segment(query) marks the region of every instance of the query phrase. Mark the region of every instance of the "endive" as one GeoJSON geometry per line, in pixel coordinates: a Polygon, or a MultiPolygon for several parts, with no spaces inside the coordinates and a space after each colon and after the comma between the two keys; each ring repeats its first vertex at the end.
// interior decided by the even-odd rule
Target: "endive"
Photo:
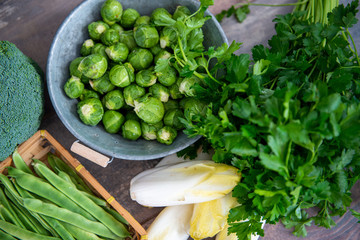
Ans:
{"type": "Polygon", "coordinates": [[[236,198],[232,197],[230,193],[225,196],[221,198],[206,202],[194,204],[194,208],[193,213],[191,220],[190,227],[190,236],[195,240],[199,240],[210,237],[214,236],[226,227],[227,219],[230,209],[234,207],[238,204],[236,198]]]}
{"type": "Polygon", "coordinates": [[[150,169],[143,172],[133,178],[130,184],[130,194],[132,199],[145,206],[159,207],[204,202],[220,198],[232,191],[232,190],[240,180],[240,174],[236,168],[228,165],[218,163],[208,160],[197,160],[195,161],[189,161],[166,165],[150,169]]]}
{"type": "Polygon", "coordinates": [[[189,237],[190,221],[193,211],[193,204],[189,204],[187,205],[183,205],[171,206],[164,208],[152,223],[147,231],[148,235],[148,240],[187,240],[189,237]]]}

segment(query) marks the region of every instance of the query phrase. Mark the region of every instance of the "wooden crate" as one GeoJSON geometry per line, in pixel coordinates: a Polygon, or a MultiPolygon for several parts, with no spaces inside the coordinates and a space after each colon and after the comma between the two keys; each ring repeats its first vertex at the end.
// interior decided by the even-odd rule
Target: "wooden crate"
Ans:
{"type": "MultiPolygon", "coordinates": [[[[76,171],[78,174],[93,191],[95,194],[104,199],[118,212],[128,221],[132,229],[133,235],[131,239],[144,240],[148,239],[146,231],[134,218],[130,213],[119,204],[116,200],[85,168],[81,163],[77,160],[55,139],[45,130],[40,130],[18,147],[18,151],[26,163],[31,166],[32,159],[38,159],[46,163],[47,163],[47,153],[51,152],[59,157],[76,171]]],[[[0,163],[0,173],[8,174],[6,167],[13,165],[11,156],[0,163]]]]}

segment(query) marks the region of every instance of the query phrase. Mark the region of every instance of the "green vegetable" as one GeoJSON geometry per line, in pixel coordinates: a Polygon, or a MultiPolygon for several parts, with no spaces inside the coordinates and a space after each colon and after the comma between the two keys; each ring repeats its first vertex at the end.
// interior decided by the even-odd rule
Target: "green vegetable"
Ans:
{"type": "Polygon", "coordinates": [[[109,46],[116,44],[118,41],[119,43],[120,37],[119,32],[116,30],[110,28],[106,30],[101,34],[101,41],[104,45],[109,46]]]}
{"type": "Polygon", "coordinates": [[[107,69],[108,64],[106,58],[103,56],[99,54],[91,54],[91,55],[84,57],[81,61],[78,66],[78,70],[84,75],[89,78],[94,79],[101,78],[99,77],[103,76],[107,69]]]}
{"type": "Polygon", "coordinates": [[[196,76],[193,76],[185,78],[180,82],[179,87],[179,92],[183,94],[188,97],[194,97],[196,93],[195,92],[195,88],[196,84],[201,84],[201,80],[197,77],[196,76]]]}
{"type": "Polygon", "coordinates": [[[138,85],[142,87],[149,87],[155,84],[157,79],[156,75],[152,72],[153,71],[149,69],[146,69],[138,71],[135,77],[135,80],[138,85]]]}
{"type": "Polygon", "coordinates": [[[149,25],[150,23],[150,17],[148,16],[141,16],[137,18],[134,24],[134,28],[135,27],[145,24],[143,25],[149,25]]]}
{"type": "Polygon", "coordinates": [[[146,89],[135,84],[132,84],[126,87],[125,87],[123,92],[125,101],[127,104],[128,105],[133,107],[135,106],[134,102],[136,99],[141,97],[145,95],[146,91],[144,90],[146,89]]]}
{"type": "Polygon", "coordinates": [[[60,238],[56,237],[52,237],[43,235],[26,230],[19,227],[15,225],[2,220],[0,220],[0,229],[1,229],[5,232],[10,234],[11,235],[20,239],[33,240],[60,240],[60,238]]]}
{"type": "Polygon", "coordinates": [[[168,145],[172,144],[177,135],[177,131],[173,128],[169,126],[164,126],[164,127],[159,130],[158,129],[157,136],[157,141],[164,144],[168,145]]]}
{"type": "Polygon", "coordinates": [[[69,69],[69,71],[71,76],[75,76],[79,78],[83,77],[82,76],[81,70],[80,72],[78,69],[78,67],[80,63],[83,58],[84,57],[78,57],[76,58],[70,62],[69,69]]]}
{"type": "Polygon", "coordinates": [[[108,56],[105,50],[106,50],[107,46],[106,46],[103,44],[99,42],[95,44],[92,50],[92,54],[99,54],[103,56],[108,60],[108,56]]]}
{"type": "Polygon", "coordinates": [[[133,120],[129,119],[131,120],[126,120],[122,127],[122,136],[126,139],[133,140],[137,140],[141,135],[141,126],[139,122],[135,120],[133,120]]]}
{"type": "Polygon", "coordinates": [[[162,102],[167,102],[169,98],[170,95],[169,90],[168,88],[159,83],[156,83],[149,88],[149,93],[154,97],[158,99],[162,102]]]}
{"type": "Polygon", "coordinates": [[[155,27],[149,25],[145,25],[143,24],[136,27],[135,26],[134,33],[134,38],[138,46],[142,47],[143,48],[150,48],[158,44],[159,40],[159,34],[155,27]]]}
{"type": "Polygon", "coordinates": [[[118,89],[116,89],[109,92],[104,96],[102,100],[103,106],[110,110],[118,110],[122,108],[124,106],[125,102],[122,92],[118,89]]]}
{"type": "Polygon", "coordinates": [[[97,22],[93,22],[88,25],[88,32],[91,39],[96,40],[100,40],[100,38],[103,32],[105,32],[108,28],[109,30],[109,25],[106,23],[102,21],[95,21],[97,22]]]}
{"type": "Polygon", "coordinates": [[[177,70],[173,67],[169,65],[167,60],[158,60],[155,68],[156,74],[158,78],[158,81],[165,86],[169,87],[175,83],[177,79],[177,70]]]}
{"type": "Polygon", "coordinates": [[[164,103],[165,112],[166,111],[167,111],[171,109],[175,109],[180,107],[179,104],[179,102],[172,99],[169,99],[168,101],[164,103]]]}
{"type": "Polygon", "coordinates": [[[113,24],[118,21],[120,21],[123,13],[123,8],[121,4],[121,3],[116,0],[107,0],[102,4],[101,8],[100,13],[103,19],[103,20],[112,25],[113,24]]]}
{"type": "Polygon", "coordinates": [[[142,137],[146,140],[155,140],[156,138],[156,134],[163,126],[163,122],[161,121],[157,123],[153,124],[149,124],[143,121],[141,121],[141,127],[142,137]]]}
{"type": "Polygon", "coordinates": [[[115,85],[113,85],[110,79],[110,77],[109,72],[105,72],[102,76],[102,77],[92,80],[89,82],[92,89],[101,94],[104,94],[114,89],[115,87],[115,85]]]}
{"type": "Polygon", "coordinates": [[[129,49],[127,47],[124,43],[117,43],[115,44],[110,46],[105,49],[105,51],[109,58],[110,59],[115,62],[117,63],[120,62],[124,62],[127,58],[129,53],[129,49]]]}
{"type": "Polygon", "coordinates": [[[125,65],[116,65],[113,67],[111,69],[109,73],[109,78],[112,84],[118,87],[126,87],[130,85],[135,79],[134,72],[124,64],[125,65]]]}
{"type": "Polygon", "coordinates": [[[121,128],[121,127],[125,120],[125,118],[120,112],[112,110],[108,110],[107,112],[106,110],[102,119],[103,124],[106,131],[110,133],[118,133],[121,128]]]}
{"type": "Polygon", "coordinates": [[[23,54],[14,44],[7,41],[0,41],[0,104],[1,108],[0,115],[0,161],[6,159],[14,150],[16,146],[31,137],[39,128],[44,111],[44,92],[43,73],[37,64],[32,60],[23,54]]]}
{"type": "Polygon", "coordinates": [[[119,38],[119,42],[124,43],[128,48],[131,51],[138,47],[135,41],[134,36],[133,30],[127,30],[129,31],[124,31],[120,33],[119,38]]]}
{"type": "Polygon", "coordinates": [[[85,40],[81,47],[80,52],[81,55],[84,56],[90,55],[92,52],[92,50],[94,46],[94,41],[92,39],[89,39],[85,40]]]}
{"type": "Polygon", "coordinates": [[[98,124],[101,120],[103,116],[104,112],[104,110],[102,104],[100,100],[95,98],[90,98],[80,101],[77,105],[77,112],[80,118],[86,125],[90,125],[94,126],[98,124]]]}
{"type": "Polygon", "coordinates": [[[177,39],[177,33],[175,29],[176,28],[170,27],[164,27],[161,32],[160,35],[160,44],[161,48],[164,48],[169,47],[173,44],[176,43],[177,39]]]}
{"type": "Polygon", "coordinates": [[[178,5],[180,6],[177,6],[173,15],[173,19],[178,20],[180,18],[182,18],[187,17],[191,15],[191,11],[185,6],[184,6],[178,5]]]}
{"type": "Polygon", "coordinates": [[[136,21],[140,16],[140,15],[137,10],[131,8],[127,8],[123,13],[123,14],[121,18],[121,25],[125,28],[132,28],[134,25],[136,21]]]}
{"type": "Polygon", "coordinates": [[[162,120],[162,119],[164,115],[164,107],[161,101],[158,99],[154,97],[148,96],[150,95],[146,95],[142,97],[135,100],[134,103],[135,106],[134,110],[139,117],[141,119],[146,122],[150,124],[154,124],[162,120]]]}
{"type": "Polygon", "coordinates": [[[177,130],[184,128],[184,125],[181,123],[180,118],[184,118],[184,114],[182,110],[178,109],[172,109],[168,111],[166,111],[163,121],[166,126],[168,126],[172,127],[177,130]]]}
{"type": "Polygon", "coordinates": [[[75,99],[81,96],[83,92],[84,88],[84,85],[79,78],[75,76],[71,76],[71,78],[67,80],[67,81],[64,86],[64,90],[66,94],[69,98],[75,99]]]}
{"type": "Polygon", "coordinates": [[[176,23],[176,22],[172,17],[172,16],[166,9],[162,8],[158,8],[154,10],[151,15],[151,22],[158,26],[166,26],[171,25],[176,23]]]}
{"type": "Polygon", "coordinates": [[[80,100],[84,100],[90,98],[95,98],[100,99],[100,97],[98,93],[96,91],[87,89],[85,88],[79,98],[80,100]]]}
{"type": "Polygon", "coordinates": [[[133,66],[136,71],[138,71],[149,68],[153,61],[153,56],[149,50],[141,48],[137,48],[133,50],[132,50],[128,57],[128,59],[129,63],[133,66]]]}

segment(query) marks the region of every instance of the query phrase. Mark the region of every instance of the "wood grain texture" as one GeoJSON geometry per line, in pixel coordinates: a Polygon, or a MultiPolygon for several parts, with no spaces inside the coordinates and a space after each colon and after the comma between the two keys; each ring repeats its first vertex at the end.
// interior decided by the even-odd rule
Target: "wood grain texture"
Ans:
{"type": "MultiPolygon", "coordinates": [[[[83,1],[79,0],[53,0],[49,1],[39,0],[0,0],[0,40],[7,40],[16,44],[24,53],[38,62],[41,68],[45,71],[48,54],[51,44],[58,28],[69,13],[83,1]]],[[[105,168],[101,167],[73,154],[99,182],[111,194],[145,227],[148,227],[157,214],[161,211],[161,208],[148,208],[141,206],[130,199],[129,192],[130,180],[139,173],[156,165],[159,160],[143,161],[132,161],[116,159],[105,168]]],[[[286,13],[292,11],[291,7],[274,8],[264,7],[250,7],[251,13],[243,24],[238,24],[233,17],[224,19],[221,24],[230,42],[234,40],[243,44],[238,53],[250,53],[251,47],[257,44],[266,44],[268,40],[274,33],[274,27],[273,18],[278,14],[286,13]]],[[[360,240],[360,223],[348,213],[340,218],[336,218],[337,226],[331,229],[320,228],[313,226],[308,228],[308,235],[306,239],[313,240],[360,240]]],[[[69,151],[73,142],[77,140],[64,126],[53,109],[50,100],[46,97],[46,112],[41,127],[46,130],[53,136],[69,151]]],[[[264,240],[289,240],[298,239],[291,234],[292,229],[285,229],[281,223],[275,225],[266,225],[264,240]]],[[[209,9],[215,14],[241,0],[215,0],[215,5],[209,9]]],[[[351,207],[360,211],[360,184],[357,184],[352,191],[354,200],[351,207]]],[[[255,0],[259,3],[284,3],[295,2],[295,0],[255,0]]],[[[355,35],[357,43],[359,42],[359,30],[355,35]]]]}

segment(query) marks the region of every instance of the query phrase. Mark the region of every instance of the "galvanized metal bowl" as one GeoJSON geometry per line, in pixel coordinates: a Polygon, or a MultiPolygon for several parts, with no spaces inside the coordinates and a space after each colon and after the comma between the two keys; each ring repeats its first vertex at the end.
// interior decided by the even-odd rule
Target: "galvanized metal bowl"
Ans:
{"type": "MultiPolygon", "coordinates": [[[[183,133],[180,133],[174,142],[170,145],[161,144],[155,141],[148,141],[144,140],[130,141],[125,139],[119,134],[110,134],[106,132],[102,126],[88,126],[81,122],[76,111],[76,107],[78,100],[71,99],[66,96],[63,90],[63,86],[69,77],[69,65],[72,60],[80,56],[80,48],[82,43],[89,38],[87,30],[87,25],[93,21],[101,20],[100,9],[105,0],[89,0],[84,2],[74,9],[61,25],[56,34],[49,52],[47,67],[47,83],[49,95],[55,110],[60,119],[70,132],[83,143],[89,147],[106,155],[121,159],[134,160],[147,160],[160,158],[178,152],[196,141],[201,137],[189,138],[183,133]]],[[[138,10],[141,15],[150,15],[153,10],[162,7],[173,13],[177,5],[182,5],[187,6],[192,12],[197,10],[200,2],[193,0],[155,0],[151,1],[147,0],[119,0],[122,4],[124,9],[131,8],[138,10]]],[[[205,39],[205,46],[219,46],[225,42],[227,43],[227,39],[219,23],[213,18],[207,21],[203,28],[205,39]]],[[[212,15],[207,10],[206,15],[212,15]]]]}

